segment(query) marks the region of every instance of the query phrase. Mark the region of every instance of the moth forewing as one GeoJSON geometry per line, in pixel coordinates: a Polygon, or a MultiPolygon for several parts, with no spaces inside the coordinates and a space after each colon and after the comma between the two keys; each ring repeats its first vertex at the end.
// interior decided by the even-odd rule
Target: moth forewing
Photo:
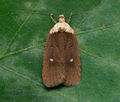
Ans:
{"type": "Polygon", "coordinates": [[[61,58],[59,54],[58,55],[59,51],[56,45],[55,38],[56,34],[53,35],[49,34],[49,36],[47,40],[45,51],[44,58],[43,67],[42,74],[43,82],[45,85],[45,86],[49,87],[53,87],[58,85],[62,83],[64,79],[65,75],[64,77],[65,74],[63,73],[65,73],[63,64],[60,58],[61,58]]]}
{"type": "Polygon", "coordinates": [[[79,50],[77,42],[75,35],[69,34],[69,35],[65,51],[65,56],[66,62],[65,60],[65,65],[66,79],[65,77],[66,81],[65,80],[64,85],[70,86],[71,85],[75,85],[79,84],[80,80],[80,69],[81,71],[80,66],[80,57],[79,50]]]}

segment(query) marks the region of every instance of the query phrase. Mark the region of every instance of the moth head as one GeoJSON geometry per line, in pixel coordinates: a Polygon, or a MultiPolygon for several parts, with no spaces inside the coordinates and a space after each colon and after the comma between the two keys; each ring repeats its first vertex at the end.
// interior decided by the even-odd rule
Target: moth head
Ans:
{"type": "Polygon", "coordinates": [[[59,15],[59,21],[60,23],[65,22],[65,18],[64,15],[59,15]]]}

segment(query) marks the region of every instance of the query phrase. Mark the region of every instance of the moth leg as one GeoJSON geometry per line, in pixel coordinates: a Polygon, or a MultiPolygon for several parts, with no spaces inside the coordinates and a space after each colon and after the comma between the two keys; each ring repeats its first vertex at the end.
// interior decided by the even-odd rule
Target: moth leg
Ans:
{"type": "Polygon", "coordinates": [[[72,16],[73,15],[71,11],[69,18],[67,22],[68,22],[68,25],[70,23],[72,16]]]}
{"type": "Polygon", "coordinates": [[[56,25],[57,21],[53,18],[53,14],[51,12],[50,17],[51,19],[56,25]]]}

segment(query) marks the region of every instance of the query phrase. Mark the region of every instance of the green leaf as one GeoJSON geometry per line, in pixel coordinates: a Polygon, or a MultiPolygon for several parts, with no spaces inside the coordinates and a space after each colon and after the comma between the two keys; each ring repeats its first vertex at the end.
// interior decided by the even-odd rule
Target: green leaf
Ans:
{"type": "Polygon", "coordinates": [[[51,0],[0,0],[0,102],[120,102],[120,41],[120,0],[51,0]],[[44,87],[42,83],[41,74],[43,59],[44,44],[46,40],[50,28],[54,25],[50,18],[49,14],[52,12],[57,20],[58,14],[64,14],[67,20],[71,12],[74,13],[70,24],[75,30],[77,34],[77,37],[81,51],[82,79],[80,84],[76,86],[68,87],[63,86],[49,90],[44,87]]]}

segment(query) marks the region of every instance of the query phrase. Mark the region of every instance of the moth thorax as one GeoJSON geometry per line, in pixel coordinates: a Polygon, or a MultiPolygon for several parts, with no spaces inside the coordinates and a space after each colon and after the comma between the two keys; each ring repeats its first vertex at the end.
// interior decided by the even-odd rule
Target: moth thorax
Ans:
{"type": "Polygon", "coordinates": [[[64,27],[60,27],[59,30],[60,32],[64,32],[65,30],[65,28],[64,27]]]}
{"type": "Polygon", "coordinates": [[[60,23],[65,22],[65,18],[64,15],[59,15],[59,21],[60,23]]]}

